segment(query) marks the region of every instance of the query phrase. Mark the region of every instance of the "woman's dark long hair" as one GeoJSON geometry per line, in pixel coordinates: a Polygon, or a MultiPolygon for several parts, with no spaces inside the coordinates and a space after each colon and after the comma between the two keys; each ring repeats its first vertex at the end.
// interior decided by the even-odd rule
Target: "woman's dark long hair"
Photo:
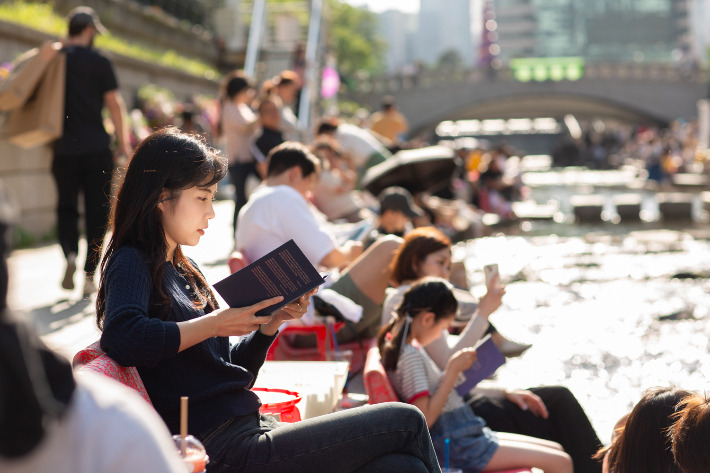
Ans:
{"type": "Polygon", "coordinates": [[[695,394],[685,398],[681,403],[679,411],[676,416],[676,421],[671,430],[673,456],[676,462],[680,466],[684,473],[702,473],[706,472],[710,463],[710,451],[708,447],[710,443],[710,398],[699,394],[695,394]]]}
{"type": "Polygon", "coordinates": [[[402,302],[395,310],[394,316],[388,324],[381,329],[378,335],[378,346],[383,366],[387,371],[394,371],[398,363],[402,345],[404,343],[406,320],[408,316],[413,319],[421,313],[428,312],[434,312],[436,322],[442,318],[453,317],[458,309],[458,303],[453,293],[451,284],[442,278],[427,277],[419,281],[406,291],[402,302]]]}
{"type": "Polygon", "coordinates": [[[418,273],[418,267],[425,258],[430,254],[452,246],[450,239],[435,227],[419,227],[407,234],[402,244],[396,254],[391,264],[392,276],[392,280],[398,285],[408,281],[416,280],[421,276],[418,273]]]}
{"type": "MultiPolygon", "coordinates": [[[[181,191],[196,186],[210,186],[218,182],[226,175],[227,169],[226,161],[196,137],[185,134],[174,128],[165,128],[150,135],[139,145],[132,157],[112,210],[110,227],[112,232],[101,266],[101,277],[96,303],[97,325],[102,330],[106,307],[106,290],[104,282],[104,275],[108,264],[115,251],[127,245],[142,251],[152,278],[153,287],[150,304],[150,316],[166,320],[171,303],[162,286],[164,266],[167,256],[167,243],[158,206],[162,192],[167,191],[169,196],[163,200],[173,200],[179,197],[181,191]]],[[[198,299],[195,303],[207,312],[214,310],[218,305],[208,285],[201,274],[183,254],[179,244],[174,253],[172,263],[196,291],[198,299]]]]}
{"type": "Polygon", "coordinates": [[[610,473],[683,473],[674,461],[672,446],[669,430],[674,422],[682,400],[692,393],[688,391],[671,388],[655,388],[647,392],[633,409],[619,435],[609,448],[601,450],[595,457],[602,458],[606,455],[610,473]]]}

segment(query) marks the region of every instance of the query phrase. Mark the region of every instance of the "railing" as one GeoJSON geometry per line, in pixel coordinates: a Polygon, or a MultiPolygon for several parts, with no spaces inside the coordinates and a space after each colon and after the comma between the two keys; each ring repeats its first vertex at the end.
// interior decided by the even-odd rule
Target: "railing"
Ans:
{"type": "MultiPolygon", "coordinates": [[[[356,78],[355,88],[348,93],[357,94],[383,94],[399,92],[403,90],[425,89],[438,86],[466,83],[472,84],[492,81],[524,83],[515,79],[511,69],[505,68],[493,71],[488,69],[479,68],[470,70],[452,69],[427,70],[414,74],[402,74],[372,77],[362,74],[356,78]]],[[[707,70],[702,70],[689,74],[685,74],[672,64],[660,63],[587,63],[584,68],[584,75],[577,81],[594,80],[629,80],[653,82],[703,83],[708,81],[709,75],[707,70]]],[[[533,79],[527,83],[536,83],[533,79]]]]}

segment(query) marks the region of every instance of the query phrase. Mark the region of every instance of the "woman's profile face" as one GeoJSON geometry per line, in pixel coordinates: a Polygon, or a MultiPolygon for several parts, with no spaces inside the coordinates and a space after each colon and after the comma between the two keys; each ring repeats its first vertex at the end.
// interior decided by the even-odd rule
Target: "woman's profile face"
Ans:
{"type": "Polygon", "coordinates": [[[439,277],[448,280],[450,275],[451,265],[451,252],[450,248],[445,248],[429,254],[421,261],[416,269],[416,271],[419,277],[439,277]]]}
{"type": "Polygon", "coordinates": [[[217,183],[210,186],[196,186],[181,191],[176,199],[159,203],[158,207],[161,211],[161,220],[169,250],[179,245],[195,246],[204,234],[210,219],[214,218],[215,214],[212,202],[217,189],[217,183]]]}

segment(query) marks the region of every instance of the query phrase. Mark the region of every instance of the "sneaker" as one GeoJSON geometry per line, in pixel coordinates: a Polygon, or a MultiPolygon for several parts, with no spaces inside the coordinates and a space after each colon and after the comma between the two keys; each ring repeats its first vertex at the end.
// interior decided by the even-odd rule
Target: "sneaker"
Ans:
{"type": "Polygon", "coordinates": [[[519,357],[530,348],[531,348],[532,344],[519,343],[508,339],[496,331],[492,335],[493,340],[502,354],[507,358],[519,357]]]}
{"type": "Polygon", "coordinates": [[[526,344],[513,341],[505,339],[499,344],[499,348],[501,352],[504,356],[508,358],[519,357],[533,345],[531,344],[526,344]]]}
{"type": "Polygon", "coordinates": [[[70,290],[74,289],[74,283],[73,279],[76,268],[76,264],[74,260],[69,260],[68,259],[64,277],[61,284],[62,288],[67,289],[65,290],[70,290]]]}
{"type": "Polygon", "coordinates": [[[93,280],[90,276],[86,276],[84,283],[83,294],[84,296],[88,296],[96,292],[97,288],[93,280]]]}

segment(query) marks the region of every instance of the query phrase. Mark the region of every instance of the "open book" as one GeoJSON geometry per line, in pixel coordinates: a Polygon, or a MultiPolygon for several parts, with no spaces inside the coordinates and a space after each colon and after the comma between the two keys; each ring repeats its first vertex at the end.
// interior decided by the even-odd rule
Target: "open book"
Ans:
{"type": "Polygon", "coordinates": [[[493,341],[490,334],[479,341],[475,347],[477,356],[477,361],[472,364],[469,368],[461,373],[463,380],[455,388],[459,395],[464,396],[481,381],[489,377],[501,366],[506,362],[505,358],[493,341]]]}
{"type": "Polygon", "coordinates": [[[277,296],[284,296],[282,301],[258,311],[256,316],[265,316],[272,313],[323,283],[328,275],[322,276],[310,262],[293,240],[289,241],[249,265],[213,285],[215,289],[227,303],[232,308],[249,306],[269,298],[277,296]]]}

